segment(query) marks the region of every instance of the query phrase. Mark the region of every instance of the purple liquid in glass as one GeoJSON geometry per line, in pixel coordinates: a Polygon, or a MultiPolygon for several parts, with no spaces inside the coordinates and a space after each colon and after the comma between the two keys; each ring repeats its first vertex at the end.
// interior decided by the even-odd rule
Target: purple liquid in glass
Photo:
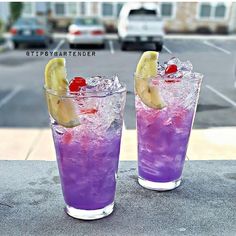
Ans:
{"type": "Polygon", "coordinates": [[[73,129],[67,129],[67,133],[61,134],[56,132],[56,127],[53,127],[53,134],[54,138],[58,164],[61,180],[61,182],[64,198],[67,205],[78,209],[91,210],[101,209],[112,203],[114,200],[116,185],[116,177],[118,166],[120,147],[120,135],[109,136],[99,139],[88,132],[73,131],[73,129]]]}
{"type": "Polygon", "coordinates": [[[139,157],[138,161],[139,171],[139,176],[147,180],[155,182],[169,182],[177,180],[181,177],[189,139],[194,111],[188,111],[180,108],[173,113],[167,108],[160,110],[149,109],[147,110],[138,109],[137,114],[138,144],[138,149],[139,157]]]}
{"type": "Polygon", "coordinates": [[[57,159],[58,166],[63,194],[66,205],[66,212],[71,216],[80,219],[90,220],[102,218],[112,213],[114,204],[120,148],[120,144],[123,122],[123,117],[126,95],[126,87],[120,83],[117,76],[109,78],[98,76],[85,79],[88,87],[83,87],[79,93],[58,95],[57,93],[46,90],[46,94],[50,116],[53,136],[57,159]],[[65,124],[56,119],[58,114],[63,116],[65,124]],[[50,106],[56,102],[62,106],[56,106],[54,111],[50,106]]]}
{"type": "MultiPolygon", "coordinates": [[[[165,79],[159,78],[157,85],[159,89],[160,95],[163,99],[165,103],[165,107],[161,109],[154,109],[149,107],[144,104],[138,95],[136,95],[136,112],[137,120],[138,142],[138,170],[140,179],[150,181],[154,183],[173,183],[181,179],[182,172],[186,155],[188,143],[196,110],[201,81],[201,77],[199,74],[199,78],[183,78],[177,81],[166,82],[165,79]]],[[[165,190],[172,189],[176,186],[174,185],[166,187],[163,185],[159,187],[149,185],[153,189],[165,190]]]]}

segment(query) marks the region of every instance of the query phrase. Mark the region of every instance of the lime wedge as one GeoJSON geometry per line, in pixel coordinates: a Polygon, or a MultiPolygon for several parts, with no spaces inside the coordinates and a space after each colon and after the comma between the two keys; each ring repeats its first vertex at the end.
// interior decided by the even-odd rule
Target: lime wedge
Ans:
{"type": "Polygon", "coordinates": [[[79,123],[72,100],[71,98],[66,97],[68,86],[68,82],[66,78],[66,74],[65,59],[63,58],[54,58],[48,62],[45,68],[45,87],[52,90],[52,93],[48,93],[46,94],[48,109],[51,115],[55,120],[59,124],[63,126],[71,128],[72,127],[79,125],[79,123]]]}
{"type": "Polygon", "coordinates": [[[142,54],[136,69],[135,80],[135,88],[136,92],[144,104],[148,106],[149,107],[156,109],[161,109],[166,106],[165,105],[159,93],[158,87],[150,84],[150,78],[155,77],[157,74],[157,70],[158,52],[154,51],[147,51],[142,54]]]}

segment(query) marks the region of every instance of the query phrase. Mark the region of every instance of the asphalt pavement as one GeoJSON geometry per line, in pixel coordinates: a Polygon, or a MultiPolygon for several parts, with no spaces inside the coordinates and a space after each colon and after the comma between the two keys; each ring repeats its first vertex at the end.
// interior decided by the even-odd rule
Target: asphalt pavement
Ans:
{"type": "MultiPolygon", "coordinates": [[[[234,86],[235,81],[236,49],[236,40],[231,38],[220,38],[215,37],[211,39],[194,37],[189,38],[182,37],[174,38],[169,37],[165,41],[163,49],[160,56],[161,63],[175,56],[183,60],[190,60],[194,66],[194,70],[204,74],[204,78],[201,90],[194,128],[203,128],[227,126],[236,126],[236,89],[234,86]]],[[[25,51],[46,51],[42,48],[27,47],[23,47],[17,50],[11,50],[0,53],[0,127],[6,127],[35,128],[48,127],[48,117],[43,92],[44,68],[50,57],[48,56],[27,56],[25,51]]],[[[104,75],[111,76],[115,74],[119,75],[120,80],[126,83],[128,91],[125,114],[125,125],[127,129],[135,129],[135,116],[133,82],[133,75],[137,63],[142,52],[146,50],[154,50],[154,45],[147,44],[140,48],[134,45],[127,51],[121,51],[119,41],[115,39],[107,39],[105,49],[90,46],[77,48],[73,51],[86,52],[91,51],[95,52],[95,56],[84,56],[66,57],[67,61],[68,77],[71,78],[75,75],[85,76],[100,75],[104,75]]],[[[69,45],[64,39],[58,38],[50,46],[47,50],[52,51],[57,50],[58,52],[69,50],[69,45]]]]}

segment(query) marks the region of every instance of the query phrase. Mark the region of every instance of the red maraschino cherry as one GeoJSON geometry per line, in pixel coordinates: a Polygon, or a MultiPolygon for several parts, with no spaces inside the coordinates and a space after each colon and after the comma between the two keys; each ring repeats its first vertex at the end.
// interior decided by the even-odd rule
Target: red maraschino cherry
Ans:
{"type": "Polygon", "coordinates": [[[82,77],[74,77],[74,79],[70,82],[69,87],[70,92],[76,92],[80,91],[81,88],[87,85],[86,82],[86,80],[82,77]]]}
{"type": "Polygon", "coordinates": [[[175,64],[171,64],[167,66],[165,70],[165,74],[167,74],[176,73],[178,70],[176,65],[175,64]]]}
{"type": "Polygon", "coordinates": [[[92,109],[82,109],[81,108],[80,113],[85,114],[93,114],[97,113],[98,110],[94,108],[90,108],[92,109]]]}
{"type": "MultiPolygon", "coordinates": [[[[168,74],[176,73],[178,70],[177,66],[175,64],[171,64],[167,66],[165,70],[165,74],[170,75],[168,74]]],[[[173,79],[168,80],[170,79],[166,79],[165,82],[168,83],[172,83],[179,82],[180,80],[180,78],[171,78],[173,79]]]]}
{"type": "MultiPolygon", "coordinates": [[[[81,88],[87,85],[86,82],[86,80],[82,77],[74,77],[74,79],[70,82],[69,87],[70,92],[79,92],[81,88]]],[[[82,114],[95,114],[97,111],[97,109],[93,108],[89,109],[81,109],[80,112],[82,114]]],[[[79,97],[75,99],[78,101],[81,101],[81,98],[79,97]]],[[[70,139],[69,135],[68,138],[66,135],[66,141],[70,140],[70,139]]]]}

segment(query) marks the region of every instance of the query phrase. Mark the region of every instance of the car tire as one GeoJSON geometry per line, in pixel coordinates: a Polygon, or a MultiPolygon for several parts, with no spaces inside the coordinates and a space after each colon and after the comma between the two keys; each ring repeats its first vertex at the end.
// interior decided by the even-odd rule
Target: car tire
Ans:
{"type": "Polygon", "coordinates": [[[76,48],[75,44],[70,43],[69,45],[70,49],[75,49],[76,48]]]}
{"type": "Polygon", "coordinates": [[[54,43],[54,40],[51,36],[49,39],[49,43],[52,44],[54,43]]]}
{"type": "Polygon", "coordinates": [[[50,40],[48,39],[49,40],[45,40],[45,41],[42,45],[43,48],[47,49],[50,45],[50,40]]]}
{"type": "Polygon", "coordinates": [[[15,49],[18,49],[19,47],[19,43],[15,42],[13,42],[13,45],[15,49]]]}
{"type": "Polygon", "coordinates": [[[105,43],[102,43],[99,47],[100,49],[104,49],[105,47],[105,43]]]}
{"type": "Polygon", "coordinates": [[[127,49],[127,43],[123,42],[121,44],[121,49],[122,51],[126,51],[127,49]]]}
{"type": "Polygon", "coordinates": [[[155,45],[156,51],[157,51],[161,52],[163,47],[163,43],[156,43],[155,45]]]}

